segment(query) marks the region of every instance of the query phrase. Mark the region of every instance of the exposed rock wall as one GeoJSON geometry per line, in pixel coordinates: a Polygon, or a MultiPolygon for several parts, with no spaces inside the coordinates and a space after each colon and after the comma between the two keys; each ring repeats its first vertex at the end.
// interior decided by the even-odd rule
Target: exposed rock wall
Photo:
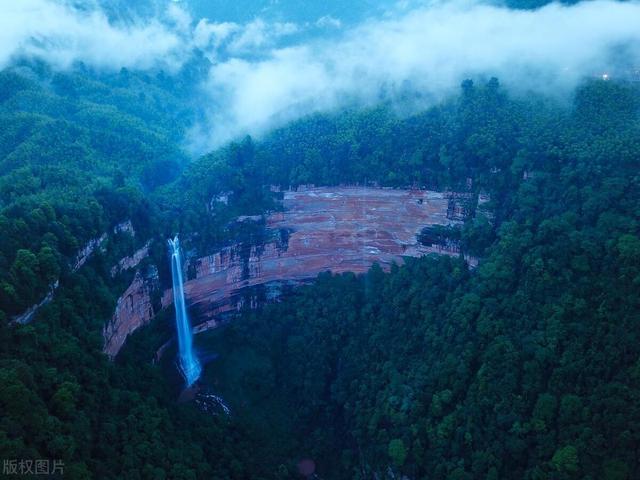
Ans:
{"type": "Polygon", "coordinates": [[[100,237],[90,240],[78,253],[72,268],[74,272],[75,271],[79,270],[87,261],[91,256],[96,249],[101,247],[107,239],[107,234],[103,233],[100,237]]]}
{"type": "Polygon", "coordinates": [[[137,267],[139,263],[149,255],[149,250],[151,243],[150,239],[143,247],[138,250],[132,255],[121,259],[118,264],[113,266],[110,272],[112,277],[114,277],[119,273],[137,267]]]}
{"type": "Polygon", "coordinates": [[[152,299],[152,292],[158,288],[158,274],[156,268],[151,268],[149,272],[145,275],[137,271],[132,282],[125,292],[118,300],[116,309],[110,322],[104,327],[103,334],[105,341],[104,352],[112,358],[116,355],[124,344],[127,336],[139,328],[149,323],[155,314],[152,299]]]}
{"type": "MultiPolygon", "coordinates": [[[[219,325],[221,314],[257,306],[260,300],[254,290],[262,289],[261,299],[275,299],[282,285],[294,285],[311,280],[323,271],[364,273],[376,262],[387,270],[394,263],[402,264],[404,257],[418,257],[429,253],[460,255],[456,248],[445,246],[424,246],[417,239],[423,227],[431,225],[455,225],[461,223],[461,207],[452,206],[452,194],[421,190],[403,190],[362,187],[309,187],[284,193],[284,211],[268,215],[265,226],[272,232],[271,240],[259,245],[251,245],[241,242],[204,257],[190,260],[188,267],[196,276],[186,281],[184,286],[187,303],[196,323],[196,334],[219,325]]],[[[105,351],[112,356],[116,354],[129,333],[150,321],[153,312],[144,282],[136,278],[120,301],[109,328],[105,330],[105,351]]],[[[171,290],[166,290],[162,297],[162,308],[170,307],[173,300],[171,290]]]]}
{"type": "MultiPolygon", "coordinates": [[[[189,306],[197,311],[200,321],[209,322],[221,313],[240,309],[246,301],[241,294],[246,288],[278,282],[300,283],[311,280],[323,271],[363,273],[376,262],[388,269],[392,263],[402,263],[405,256],[415,257],[430,253],[458,255],[457,250],[420,245],[417,236],[425,225],[452,225],[460,222],[447,216],[450,205],[450,194],[420,190],[401,190],[357,187],[329,188],[324,187],[284,192],[284,212],[270,215],[267,219],[267,228],[281,233],[280,238],[262,245],[248,245],[238,244],[195,261],[196,278],[185,282],[185,293],[189,306]]],[[[172,300],[171,292],[167,291],[163,297],[163,305],[168,306],[172,300]]]]}
{"type": "Polygon", "coordinates": [[[49,285],[49,290],[46,296],[38,303],[32,306],[21,314],[16,316],[12,318],[12,323],[22,324],[26,324],[30,323],[37,312],[40,308],[49,303],[53,300],[55,292],[59,285],[59,280],[56,280],[55,282],[49,285]]]}
{"type": "Polygon", "coordinates": [[[113,232],[115,234],[123,233],[127,233],[132,236],[135,236],[135,231],[132,223],[130,219],[125,221],[118,224],[114,227],[113,232]]]}

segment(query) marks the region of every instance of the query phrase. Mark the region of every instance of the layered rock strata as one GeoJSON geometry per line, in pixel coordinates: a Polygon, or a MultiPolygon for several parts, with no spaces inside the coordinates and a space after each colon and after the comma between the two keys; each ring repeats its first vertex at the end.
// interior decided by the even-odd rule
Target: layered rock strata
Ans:
{"type": "MultiPolygon", "coordinates": [[[[460,199],[446,192],[358,187],[317,187],[284,192],[283,211],[268,215],[265,220],[271,239],[257,246],[242,241],[204,257],[190,259],[186,268],[193,275],[184,284],[186,300],[198,332],[219,326],[221,314],[256,307],[259,303],[277,298],[282,287],[310,281],[324,271],[364,273],[376,262],[387,270],[393,263],[402,264],[405,257],[418,257],[429,253],[459,255],[459,250],[448,245],[422,245],[417,238],[424,227],[436,225],[455,225],[461,223],[460,199]]],[[[114,356],[130,332],[149,322],[153,313],[150,303],[150,289],[137,277],[119,302],[108,332],[110,338],[105,344],[105,351],[114,356]]],[[[172,304],[172,290],[166,290],[162,297],[162,308],[172,304]]]]}

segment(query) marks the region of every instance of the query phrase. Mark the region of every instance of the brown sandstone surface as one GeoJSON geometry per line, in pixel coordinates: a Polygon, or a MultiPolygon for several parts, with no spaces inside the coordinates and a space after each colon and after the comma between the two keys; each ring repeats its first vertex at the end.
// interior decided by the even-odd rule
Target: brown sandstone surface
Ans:
{"type": "MultiPolygon", "coordinates": [[[[376,262],[388,269],[393,262],[402,263],[404,257],[417,257],[428,253],[459,254],[455,251],[420,245],[416,237],[424,226],[437,224],[442,225],[460,223],[447,218],[448,199],[445,193],[420,190],[402,190],[356,187],[330,188],[326,187],[284,192],[284,212],[272,214],[267,219],[267,229],[289,232],[287,240],[246,247],[236,245],[195,261],[196,278],[185,282],[185,293],[188,305],[196,310],[203,320],[210,320],[220,313],[240,309],[246,301],[239,293],[248,287],[276,282],[305,282],[326,271],[337,273],[350,272],[361,273],[367,271],[376,262]]],[[[163,300],[164,307],[171,303],[171,291],[166,291],[163,300]]]]}
{"type": "Polygon", "coordinates": [[[123,295],[118,300],[114,314],[110,322],[106,324],[103,333],[105,343],[103,351],[112,358],[116,356],[126,341],[127,336],[142,326],[148,324],[153,318],[155,314],[151,298],[151,293],[158,279],[156,271],[150,276],[144,277],[140,272],[136,272],[134,279],[123,295]]]}
{"type": "MultiPolygon", "coordinates": [[[[401,264],[404,257],[416,257],[431,253],[458,255],[457,247],[423,246],[416,237],[425,226],[458,224],[460,219],[451,216],[451,194],[422,190],[406,190],[360,187],[318,187],[284,192],[283,212],[273,213],[266,218],[266,226],[273,234],[273,240],[260,245],[236,244],[204,257],[189,261],[196,272],[195,277],[185,282],[185,294],[189,310],[194,313],[195,333],[216,327],[220,322],[220,314],[239,310],[244,307],[256,308],[258,301],[256,296],[246,295],[248,287],[303,283],[311,280],[321,273],[365,272],[376,262],[387,270],[393,262],[401,264]]],[[[132,284],[120,300],[112,321],[105,330],[105,352],[112,356],[118,352],[129,333],[150,321],[153,315],[150,297],[151,289],[138,274],[132,284]]],[[[165,290],[161,306],[168,307],[172,302],[172,291],[165,290]]],[[[267,299],[277,298],[278,287],[267,291],[267,299]]]]}

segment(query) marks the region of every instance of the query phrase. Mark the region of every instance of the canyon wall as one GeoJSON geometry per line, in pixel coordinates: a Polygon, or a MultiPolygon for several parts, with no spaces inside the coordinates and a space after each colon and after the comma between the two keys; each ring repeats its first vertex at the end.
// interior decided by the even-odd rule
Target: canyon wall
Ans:
{"type": "MultiPolygon", "coordinates": [[[[235,245],[214,254],[195,260],[196,277],[185,282],[185,294],[190,307],[196,311],[200,320],[214,319],[220,313],[241,308],[246,300],[240,293],[248,287],[278,282],[298,283],[308,281],[325,271],[336,273],[350,272],[365,273],[375,262],[388,269],[392,263],[402,263],[405,256],[416,257],[431,253],[458,254],[449,248],[420,245],[417,236],[426,225],[453,225],[461,221],[447,217],[450,201],[446,193],[418,190],[401,190],[374,188],[329,188],[325,187],[284,192],[284,211],[267,216],[266,227],[277,234],[274,240],[261,245],[235,245]]],[[[167,306],[171,301],[171,292],[165,292],[162,305],[167,306]]]]}
{"type": "Polygon", "coordinates": [[[151,267],[144,275],[141,271],[137,271],[131,284],[117,302],[116,308],[112,318],[105,326],[103,330],[104,346],[103,351],[111,358],[115,357],[124,344],[128,335],[151,321],[155,314],[152,299],[152,292],[159,287],[157,269],[151,267]]]}
{"type": "MultiPolygon", "coordinates": [[[[324,271],[364,273],[376,262],[387,270],[394,263],[402,264],[404,257],[417,257],[430,253],[459,256],[459,249],[451,244],[426,246],[418,242],[418,236],[424,227],[436,225],[456,225],[462,222],[459,196],[445,192],[358,187],[319,187],[284,192],[283,211],[268,215],[265,219],[269,240],[257,246],[240,242],[210,255],[188,260],[187,270],[196,273],[184,284],[186,300],[198,333],[218,325],[222,314],[256,306],[262,301],[277,298],[282,285],[294,285],[310,281],[324,271]]],[[[105,352],[115,355],[130,332],[149,322],[153,314],[150,299],[150,288],[143,279],[137,277],[118,303],[115,316],[105,332],[105,352]]],[[[166,290],[162,297],[162,308],[170,307],[173,299],[171,290],[166,290]]],[[[243,217],[236,221],[255,221],[263,218],[243,217]]]]}

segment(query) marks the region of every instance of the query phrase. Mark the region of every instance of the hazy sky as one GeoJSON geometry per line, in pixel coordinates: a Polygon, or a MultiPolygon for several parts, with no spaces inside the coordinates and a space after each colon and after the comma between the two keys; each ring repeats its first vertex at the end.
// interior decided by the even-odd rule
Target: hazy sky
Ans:
{"type": "Polygon", "coordinates": [[[395,92],[414,89],[434,101],[455,91],[464,78],[483,75],[495,76],[512,89],[543,91],[570,91],[583,76],[605,72],[614,48],[627,47],[627,55],[640,67],[640,2],[588,1],[569,7],[552,4],[534,11],[512,10],[470,1],[428,2],[398,2],[388,12],[355,24],[344,24],[339,17],[325,16],[306,22],[272,21],[257,16],[245,23],[221,22],[214,19],[197,19],[178,3],[170,2],[153,17],[113,24],[103,12],[94,8],[77,9],[72,3],[53,0],[22,0],[2,3],[0,19],[0,66],[5,66],[20,55],[44,57],[57,68],[70,68],[75,60],[97,68],[178,69],[196,48],[204,51],[213,64],[207,81],[196,89],[208,106],[208,121],[192,131],[192,141],[204,150],[246,133],[256,134],[311,112],[335,109],[347,103],[374,103],[383,89],[391,98],[395,92]]]}

